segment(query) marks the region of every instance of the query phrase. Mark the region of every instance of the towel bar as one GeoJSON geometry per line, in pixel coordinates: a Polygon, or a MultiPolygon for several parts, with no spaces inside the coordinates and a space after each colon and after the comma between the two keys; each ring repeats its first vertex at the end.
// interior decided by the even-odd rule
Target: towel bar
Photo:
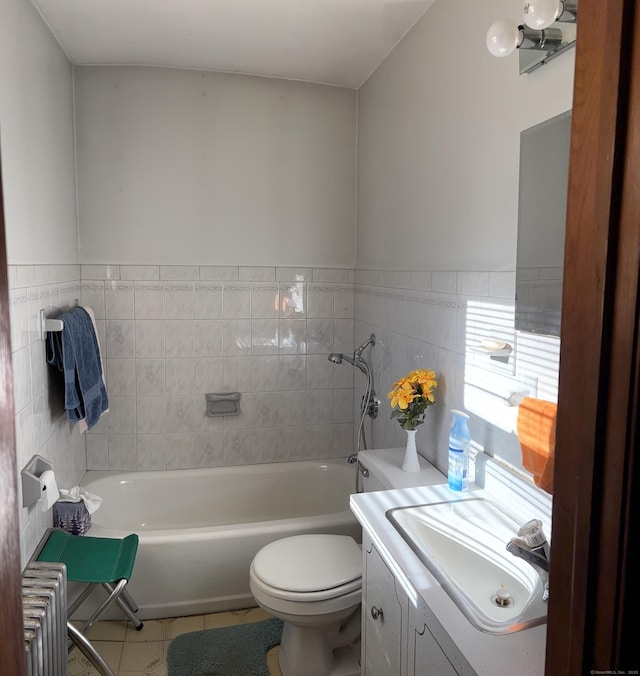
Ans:
{"type": "MultiPolygon", "coordinates": [[[[62,320],[53,318],[46,318],[44,309],[40,309],[39,314],[39,320],[41,340],[46,340],[46,334],[49,332],[60,332],[64,329],[64,324],[62,320]]],[[[79,307],[79,300],[75,298],[75,307],[79,307]]]]}

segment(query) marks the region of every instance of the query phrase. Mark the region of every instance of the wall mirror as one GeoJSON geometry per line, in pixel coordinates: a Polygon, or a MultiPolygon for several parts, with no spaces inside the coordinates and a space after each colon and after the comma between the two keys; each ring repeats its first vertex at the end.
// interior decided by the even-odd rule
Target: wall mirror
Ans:
{"type": "Polygon", "coordinates": [[[521,132],[516,277],[515,330],[547,335],[560,336],[560,326],[566,209],[571,123],[571,111],[567,111],[521,132]]]}

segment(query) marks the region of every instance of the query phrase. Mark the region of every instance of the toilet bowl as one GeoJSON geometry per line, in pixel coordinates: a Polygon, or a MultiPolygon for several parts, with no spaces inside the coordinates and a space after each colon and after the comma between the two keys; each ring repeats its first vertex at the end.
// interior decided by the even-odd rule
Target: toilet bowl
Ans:
{"type": "Polygon", "coordinates": [[[360,547],[352,537],[338,535],[314,534],[288,537],[268,544],[255,555],[250,570],[250,588],[258,605],[272,615],[283,620],[284,625],[280,651],[280,666],[283,676],[355,676],[360,674],[359,652],[362,556],[360,547]]]}

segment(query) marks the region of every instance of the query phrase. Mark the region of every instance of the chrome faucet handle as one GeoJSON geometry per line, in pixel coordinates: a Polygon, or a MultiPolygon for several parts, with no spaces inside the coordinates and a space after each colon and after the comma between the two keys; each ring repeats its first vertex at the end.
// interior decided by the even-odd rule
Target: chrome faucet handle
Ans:
{"type": "Polygon", "coordinates": [[[543,531],[541,519],[532,519],[521,526],[518,531],[518,536],[523,539],[527,546],[532,549],[547,545],[547,539],[543,531]]]}
{"type": "Polygon", "coordinates": [[[546,602],[549,597],[549,583],[548,578],[549,570],[550,546],[542,529],[542,522],[538,519],[532,519],[521,526],[518,531],[518,537],[514,537],[508,542],[506,547],[509,552],[515,556],[524,560],[540,571],[544,585],[542,601],[546,602]]]}

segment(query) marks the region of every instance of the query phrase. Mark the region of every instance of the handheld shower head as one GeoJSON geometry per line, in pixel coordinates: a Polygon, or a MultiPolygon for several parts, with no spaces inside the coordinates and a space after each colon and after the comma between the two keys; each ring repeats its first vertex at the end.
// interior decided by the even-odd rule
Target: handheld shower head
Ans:
{"type": "Polygon", "coordinates": [[[362,356],[363,351],[370,345],[376,345],[376,339],[375,334],[371,334],[369,338],[357,348],[354,351],[353,355],[341,353],[330,353],[328,356],[328,360],[336,364],[340,364],[344,362],[356,367],[366,375],[370,375],[370,367],[367,361],[362,356]]]}
{"type": "Polygon", "coordinates": [[[341,364],[345,362],[353,366],[357,366],[361,370],[363,370],[361,363],[363,360],[358,359],[357,361],[354,357],[348,354],[338,353],[332,353],[328,355],[328,360],[336,364],[341,364]]]}
{"type": "Polygon", "coordinates": [[[363,358],[359,356],[358,357],[347,354],[339,353],[332,353],[328,355],[328,360],[336,364],[341,364],[344,362],[356,367],[364,374],[368,376],[370,372],[369,364],[363,358]]]}

